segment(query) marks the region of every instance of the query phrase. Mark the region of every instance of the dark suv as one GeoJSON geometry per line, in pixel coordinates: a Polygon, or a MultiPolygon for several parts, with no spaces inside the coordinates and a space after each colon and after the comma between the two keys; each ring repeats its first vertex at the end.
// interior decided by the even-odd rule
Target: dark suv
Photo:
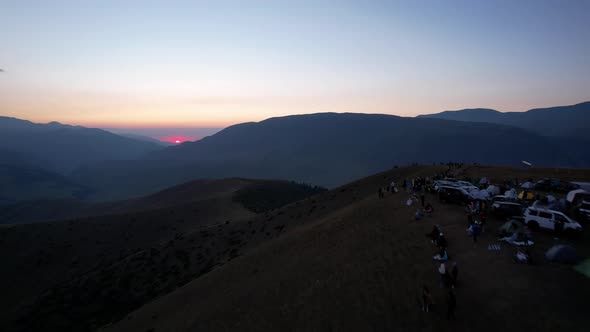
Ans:
{"type": "Polygon", "coordinates": [[[534,189],[544,191],[556,191],[561,188],[560,187],[560,180],[558,179],[554,179],[546,178],[536,182],[535,185],[534,189]]]}
{"type": "Polygon", "coordinates": [[[463,204],[467,204],[472,200],[472,196],[465,190],[461,188],[454,187],[448,186],[440,186],[438,193],[440,202],[445,202],[463,204]]]}
{"type": "Polygon", "coordinates": [[[497,201],[492,204],[491,210],[494,215],[504,218],[505,217],[522,216],[525,208],[526,207],[517,202],[505,201],[497,201]]]}

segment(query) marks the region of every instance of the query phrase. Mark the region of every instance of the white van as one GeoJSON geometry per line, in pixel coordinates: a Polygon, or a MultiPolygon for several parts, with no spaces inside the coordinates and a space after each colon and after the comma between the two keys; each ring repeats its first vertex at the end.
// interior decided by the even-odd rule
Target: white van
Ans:
{"type": "Polygon", "coordinates": [[[579,223],[573,220],[561,212],[547,209],[543,209],[539,208],[530,207],[525,210],[524,215],[525,224],[533,229],[538,228],[543,228],[551,230],[555,230],[555,224],[559,222],[563,223],[563,230],[574,231],[581,231],[582,227],[579,223]]]}

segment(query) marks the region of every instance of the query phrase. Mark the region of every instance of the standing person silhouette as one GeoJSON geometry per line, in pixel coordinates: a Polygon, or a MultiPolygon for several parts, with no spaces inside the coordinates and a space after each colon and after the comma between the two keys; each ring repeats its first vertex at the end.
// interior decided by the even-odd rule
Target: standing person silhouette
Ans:
{"type": "Polygon", "coordinates": [[[448,307],[447,314],[447,320],[455,319],[456,298],[454,291],[454,287],[450,287],[447,297],[447,303],[448,307]]]}

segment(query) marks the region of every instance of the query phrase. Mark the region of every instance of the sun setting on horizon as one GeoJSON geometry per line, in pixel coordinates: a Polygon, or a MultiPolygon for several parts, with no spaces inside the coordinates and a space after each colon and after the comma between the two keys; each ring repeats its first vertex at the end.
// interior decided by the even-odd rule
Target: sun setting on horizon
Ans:
{"type": "Polygon", "coordinates": [[[186,136],[176,135],[172,135],[174,136],[170,136],[158,137],[158,139],[164,142],[176,144],[178,144],[182,143],[186,141],[197,140],[201,138],[191,138],[186,136]]]}
{"type": "Polygon", "coordinates": [[[3,40],[0,79],[0,108],[4,115],[45,123],[54,121],[91,127],[114,128],[221,127],[278,116],[324,112],[381,113],[408,116],[465,108],[483,107],[506,111],[525,111],[532,108],[585,101],[590,83],[590,68],[587,64],[589,29],[584,25],[584,10],[572,10],[551,2],[532,7],[516,2],[497,7],[493,2],[451,7],[437,1],[423,7],[417,3],[375,2],[364,5],[359,2],[326,3],[273,1],[244,10],[239,2],[187,2],[173,7],[161,1],[137,7],[130,3],[90,2],[84,6],[64,3],[37,2],[34,11],[19,3],[0,5],[0,31],[11,31],[3,40]],[[555,13],[555,24],[548,25],[544,18],[547,13],[555,13]],[[544,41],[547,35],[554,36],[551,44],[544,41]],[[439,12],[438,20],[427,20],[439,12]]]}
{"type": "Polygon", "coordinates": [[[590,0],[0,0],[0,286],[0,331],[174,332],[217,331],[314,331],[569,332],[588,330],[590,275],[590,0]]]}

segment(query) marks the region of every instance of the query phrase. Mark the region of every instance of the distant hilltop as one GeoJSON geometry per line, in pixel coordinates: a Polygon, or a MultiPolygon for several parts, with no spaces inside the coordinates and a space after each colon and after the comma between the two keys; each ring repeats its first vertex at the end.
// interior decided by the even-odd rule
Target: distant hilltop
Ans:
{"type": "Polygon", "coordinates": [[[590,131],[590,101],[572,105],[532,109],[525,112],[500,112],[496,110],[481,108],[450,111],[427,115],[420,115],[416,118],[432,118],[470,122],[486,122],[513,126],[525,129],[546,136],[561,136],[582,139],[588,139],[588,134],[590,131]]]}

